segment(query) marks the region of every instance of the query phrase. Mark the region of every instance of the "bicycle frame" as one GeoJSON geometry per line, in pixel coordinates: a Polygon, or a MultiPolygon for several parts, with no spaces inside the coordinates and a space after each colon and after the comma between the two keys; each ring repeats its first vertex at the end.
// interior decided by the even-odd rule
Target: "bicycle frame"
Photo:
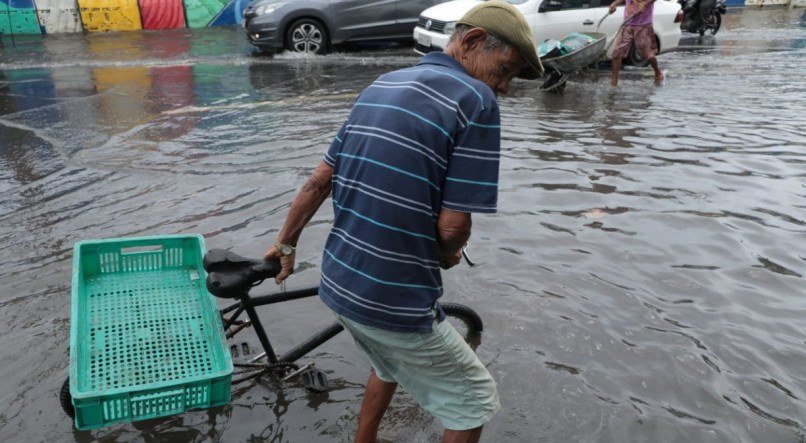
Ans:
{"type": "Polygon", "coordinates": [[[251,325],[255,330],[269,364],[280,363],[292,363],[335,336],[344,329],[342,325],[336,322],[314,334],[309,338],[279,357],[277,357],[255,308],[261,306],[310,297],[318,295],[318,287],[311,287],[287,292],[253,297],[246,293],[238,297],[239,301],[220,310],[228,340],[245,328],[251,325]],[[249,319],[249,323],[238,322],[238,318],[245,312],[249,319]],[[232,316],[228,318],[223,317],[234,310],[232,316]]]}

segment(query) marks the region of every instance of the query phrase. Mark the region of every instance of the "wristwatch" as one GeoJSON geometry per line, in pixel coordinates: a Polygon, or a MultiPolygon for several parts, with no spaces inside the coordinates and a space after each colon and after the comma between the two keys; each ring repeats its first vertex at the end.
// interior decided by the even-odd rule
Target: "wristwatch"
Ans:
{"type": "Polygon", "coordinates": [[[291,245],[280,243],[282,242],[277,241],[274,245],[282,256],[288,256],[292,255],[295,251],[296,247],[291,245]]]}

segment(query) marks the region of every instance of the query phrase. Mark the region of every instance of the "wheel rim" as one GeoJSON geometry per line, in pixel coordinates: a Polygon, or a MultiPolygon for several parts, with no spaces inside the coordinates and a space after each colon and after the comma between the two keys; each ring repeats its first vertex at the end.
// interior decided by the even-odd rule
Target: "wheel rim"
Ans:
{"type": "Polygon", "coordinates": [[[715,12],[715,14],[713,17],[713,26],[712,30],[711,35],[715,35],[717,33],[721,26],[721,16],[719,12],[715,12]]]}
{"type": "Polygon", "coordinates": [[[481,342],[481,334],[472,331],[472,329],[461,319],[447,315],[446,319],[457,332],[468,344],[474,352],[481,342]]]}
{"type": "Polygon", "coordinates": [[[294,51],[304,53],[317,53],[323,48],[324,36],[320,28],[313,24],[309,23],[304,23],[293,29],[291,36],[291,45],[294,51]]]}

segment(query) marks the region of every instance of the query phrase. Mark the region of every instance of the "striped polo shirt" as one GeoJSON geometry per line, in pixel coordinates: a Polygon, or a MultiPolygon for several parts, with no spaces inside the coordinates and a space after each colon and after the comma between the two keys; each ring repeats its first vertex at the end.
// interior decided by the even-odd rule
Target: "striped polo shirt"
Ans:
{"type": "Polygon", "coordinates": [[[500,115],[495,95],[487,85],[471,77],[455,59],[443,53],[428,53],[416,66],[382,75],[359,95],[347,120],[324,156],[324,161],[333,167],[332,198],[335,218],[323,255],[320,297],[334,311],[358,323],[387,330],[409,332],[430,332],[435,311],[444,318],[436,300],[444,293],[439,265],[437,219],[442,207],[461,212],[492,213],[496,211],[500,144],[500,115]]]}

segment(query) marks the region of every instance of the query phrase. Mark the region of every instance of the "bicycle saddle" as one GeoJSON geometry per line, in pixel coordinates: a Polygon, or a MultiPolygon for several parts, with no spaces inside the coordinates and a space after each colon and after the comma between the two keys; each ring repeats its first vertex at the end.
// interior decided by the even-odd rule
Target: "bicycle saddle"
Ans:
{"type": "Polygon", "coordinates": [[[281,270],[279,260],[271,261],[266,261],[259,259],[249,259],[224,249],[210,249],[203,258],[203,268],[208,274],[206,281],[206,286],[209,292],[218,297],[225,298],[239,298],[246,295],[253,286],[265,279],[275,277],[281,270]]]}

